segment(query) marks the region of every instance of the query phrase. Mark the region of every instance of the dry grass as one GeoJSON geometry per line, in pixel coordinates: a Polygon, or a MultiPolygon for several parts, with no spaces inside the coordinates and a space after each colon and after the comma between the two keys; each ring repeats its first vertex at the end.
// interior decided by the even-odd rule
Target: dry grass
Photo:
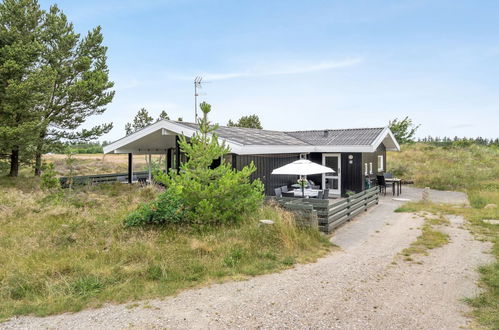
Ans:
{"type": "MultiPolygon", "coordinates": [[[[109,174],[120,173],[127,173],[128,159],[127,154],[76,154],[72,157],[76,159],[75,166],[75,175],[109,174]]],[[[69,171],[66,162],[67,155],[61,154],[50,154],[43,156],[43,160],[48,163],[54,163],[56,172],[62,176],[67,175],[69,171]]],[[[147,171],[146,155],[134,155],[134,171],[147,171]]],[[[153,161],[162,163],[164,160],[164,156],[156,155],[152,156],[153,161]]],[[[26,168],[24,172],[29,171],[26,168]]]]}
{"type": "MultiPolygon", "coordinates": [[[[494,147],[474,146],[463,148],[446,148],[423,144],[404,145],[401,153],[390,153],[388,157],[391,169],[403,178],[414,180],[416,185],[422,187],[428,186],[434,189],[458,190],[466,192],[472,207],[458,207],[444,204],[422,203],[406,203],[399,211],[415,212],[428,211],[440,216],[447,214],[463,215],[468,222],[468,227],[478,239],[491,241],[493,245],[492,254],[499,259],[499,226],[483,222],[484,219],[499,219],[499,174],[499,149],[494,147]],[[484,208],[488,204],[495,204],[497,207],[484,208]]],[[[467,300],[474,309],[474,315],[481,325],[493,329],[499,329],[499,261],[478,269],[481,274],[480,286],[484,289],[482,293],[476,297],[467,300]]],[[[443,241],[443,236],[430,234],[436,242],[443,241]]]]}
{"type": "Polygon", "coordinates": [[[124,229],[122,219],[141,202],[154,198],[158,191],[154,187],[140,188],[132,185],[112,184],[54,193],[38,190],[36,179],[13,179],[1,178],[0,183],[0,303],[0,319],[26,314],[45,315],[95,307],[107,302],[119,303],[174,294],[180,290],[209,283],[273,272],[290,267],[295,263],[313,261],[330,249],[330,242],[316,230],[297,228],[291,215],[279,209],[267,206],[240,226],[215,228],[201,232],[182,228],[167,227],[159,229],[124,229]],[[276,225],[262,227],[257,223],[260,218],[273,219],[276,225]]]}

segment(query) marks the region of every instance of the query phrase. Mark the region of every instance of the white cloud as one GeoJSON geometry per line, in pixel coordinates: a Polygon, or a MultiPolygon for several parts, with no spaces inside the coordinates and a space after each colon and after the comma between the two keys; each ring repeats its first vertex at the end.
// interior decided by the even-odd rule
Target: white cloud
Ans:
{"type": "MultiPolygon", "coordinates": [[[[333,61],[333,60],[310,63],[283,63],[283,62],[270,65],[268,64],[264,66],[256,67],[242,71],[238,71],[222,73],[214,73],[206,72],[199,74],[204,78],[208,80],[223,80],[239,78],[258,77],[297,74],[301,74],[324,71],[341,68],[354,66],[363,62],[363,60],[359,58],[354,58],[338,61],[333,61]]],[[[190,80],[196,74],[187,76],[185,75],[176,75],[170,76],[173,78],[190,80]]]]}

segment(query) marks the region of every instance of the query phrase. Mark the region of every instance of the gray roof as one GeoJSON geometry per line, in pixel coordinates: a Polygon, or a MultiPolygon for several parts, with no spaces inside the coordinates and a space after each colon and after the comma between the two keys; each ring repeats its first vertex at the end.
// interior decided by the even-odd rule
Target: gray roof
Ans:
{"type": "MultiPolygon", "coordinates": [[[[323,130],[297,131],[287,132],[234,127],[219,126],[216,132],[220,137],[243,145],[293,145],[298,146],[321,145],[336,145],[340,146],[351,145],[371,145],[382,132],[385,128],[369,128],[347,129],[323,130]]],[[[175,122],[178,124],[194,129],[198,128],[197,124],[185,122],[175,122]]]]}
{"type": "Polygon", "coordinates": [[[382,132],[385,128],[355,128],[353,129],[317,130],[286,132],[287,134],[296,138],[310,145],[371,145],[382,132]]]}

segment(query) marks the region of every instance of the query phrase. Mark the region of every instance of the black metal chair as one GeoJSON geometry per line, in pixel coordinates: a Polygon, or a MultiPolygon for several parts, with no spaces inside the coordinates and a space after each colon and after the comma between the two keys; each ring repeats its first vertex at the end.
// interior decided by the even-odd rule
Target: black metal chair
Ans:
{"type": "Polygon", "coordinates": [[[387,186],[391,186],[394,184],[392,183],[387,183],[384,176],[382,175],[378,175],[377,178],[377,183],[379,187],[380,191],[380,194],[383,190],[386,197],[386,192],[387,186]]]}
{"type": "Polygon", "coordinates": [[[329,197],[329,189],[325,189],[324,188],[323,193],[322,199],[326,199],[326,201],[329,197]]]}
{"type": "Polygon", "coordinates": [[[323,199],[324,192],[321,190],[318,192],[317,199],[323,199]]]}
{"type": "Polygon", "coordinates": [[[275,188],[274,191],[275,189],[275,193],[276,197],[280,198],[281,196],[282,198],[282,192],[281,188],[275,188]]]}

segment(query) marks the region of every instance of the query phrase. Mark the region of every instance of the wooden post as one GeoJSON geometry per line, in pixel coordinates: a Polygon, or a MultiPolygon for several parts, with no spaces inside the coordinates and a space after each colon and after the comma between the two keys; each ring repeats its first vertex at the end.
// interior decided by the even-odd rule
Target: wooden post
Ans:
{"type": "Polygon", "coordinates": [[[133,179],[133,155],[132,153],[128,153],[128,183],[131,184],[133,179]]]}
{"type": "Polygon", "coordinates": [[[176,147],[176,167],[177,173],[179,172],[180,168],[180,153],[179,138],[177,134],[176,139],[176,143],[175,141],[176,147]]]}
{"type": "Polygon", "coordinates": [[[148,179],[149,183],[151,183],[152,177],[152,166],[151,162],[152,160],[151,153],[149,153],[148,156],[148,179]]]}

